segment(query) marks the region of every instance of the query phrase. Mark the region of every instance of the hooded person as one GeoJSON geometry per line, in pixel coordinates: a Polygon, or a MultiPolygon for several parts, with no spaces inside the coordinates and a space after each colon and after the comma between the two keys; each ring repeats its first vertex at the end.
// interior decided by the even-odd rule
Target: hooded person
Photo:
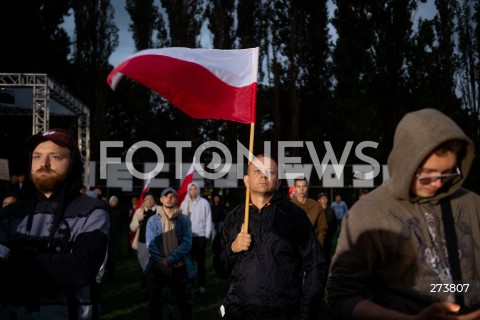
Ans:
{"type": "Polygon", "coordinates": [[[22,319],[94,319],[99,317],[98,300],[98,276],[106,259],[109,223],[108,210],[104,202],[81,194],[80,190],[83,185],[83,167],[80,153],[73,137],[68,131],[56,128],[32,136],[26,140],[25,147],[28,153],[30,174],[21,197],[18,202],[0,211],[0,242],[9,249],[9,255],[0,265],[0,318],[5,319],[17,318],[22,319]]]}
{"type": "Polygon", "coordinates": [[[200,196],[201,192],[199,185],[195,182],[191,182],[188,186],[188,191],[184,200],[180,206],[182,213],[190,218],[192,225],[192,246],[191,253],[197,264],[198,269],[197,280],[198,292],[204,294],[206,291],[205,287],[206,283],[206,253],[207,241],[210,237],[212,230],[212,216],[210,203],[205,199],[200,196]]]}
{"type": "MultiPolygon", "coordinates": [[[[479,284],[480,247],[475,240],[480,238],[480,196],[461,187],[470,169],[474,156],[474,144],[451,119],[435,109],[424,109],[406,115],[397,126],[393,147],[388,159],[390,178],[355,204],[344,219],[341,234],[332,263],[327,288],[327,300],[330,313],[340,319],[435,319],[444,317],[449,313],[449,319],[458,319],[453,314],[459,310],[461,304],[468,305],[480,302],[480,291],[465,289],[470,285],[479,284]],[[453,231],[457,238],[446,237],[453,231]],[[459,250],[450,250],[452,245],[457,246],[459,250]],[[444,219],[450,216],[451,224],[444,219]],[[450,203],[451,213],[446,209],[450,203]],[[456,294],[463,295],[460,300],[456,294]]],[[[462,319],[472,319],[480,317],[480,311],[476,312],[462,319]]]]}

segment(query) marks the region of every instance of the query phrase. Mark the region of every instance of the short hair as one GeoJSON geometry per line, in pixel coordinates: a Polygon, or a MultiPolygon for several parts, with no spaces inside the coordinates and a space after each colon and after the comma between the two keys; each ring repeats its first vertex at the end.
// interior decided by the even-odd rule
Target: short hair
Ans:
{"type": "Polygon", "coordinates": [[[322,197],[326,197],[328,200],[328,195],[326,193],[322,192],[318,194],[317,199],[318,200],[322,198],[322,197]]]}
{"type": "MultiPolygon", "coordinates": [[[[266,154],[259,154],[254,156],[256,158],[268,158],[272,160],[277,166],[278,169],[278,163],[274,157],[270,155],[266,154]]],[[[248,175],[249,171],[250,165],[254,165],[253,161],[249,163],[247,159],[247,164],[244,171],[245,171],[244,176],[248,175]]]]}
{"type": "Polygon", "coordinates": [[[445,142],[436,147],[432,152],[438,156],[444,156],[448,153],[451,152],[456,154],[460,154],[464,152],[466,147],[466,142],[462,140],[457,139],[453,139],[445,142]]]}
{"type": "Polygon", "coordinates": [[[294,179],[294,186],[296,186],[296,182],[299,181],[305,181],[307,186],[309,185],[309,183],[306,177],[305,176],[301,176],[294,179]]]}

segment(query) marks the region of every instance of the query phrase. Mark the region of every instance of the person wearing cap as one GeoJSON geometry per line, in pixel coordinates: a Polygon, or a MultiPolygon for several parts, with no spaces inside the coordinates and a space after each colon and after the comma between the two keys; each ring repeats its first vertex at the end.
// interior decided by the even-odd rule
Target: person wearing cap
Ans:
{"type": "Polygon", "coordinates": [[[328,204],[328,197],[326,193],[321,193],[317,196],[317,200],[323,209],[325,213],[325,217],[327,222],[327,228],[323,245],[323,249],[327,265],[330,265],[331,257],[333,253],[333,246],[335,237],[337,233],[338,226],[338,222],[336,218],[335,212],[333,210],[328,204]]]}
{"type": "Polygon", "coordinates": [[[148,249],[146,245],[146,233],[147,221],[158,212],[160,208],[156,205],[155,198],[152,192],[148,191],[143,194],[143,204],[136,210],[130,223],[130,231],[136,233],[132,245],[133,249],[137,250],[137,257],[141,271],[140,274],[141,278],[140,291],[141,298],[148,299],[148,288],[147,279],[143,272],[149,257],[148,249]]]}
{"type": "Polygon", "coordinates": [[[146,232],[146,241],[150,255],[145,271],[150,277],[150,309],[151,319],[171,319],[169,303],[170,291],[174,295],[180,310],[181,320],[193,319],[193,288],[191,279],[195,277],[196,271],[194,262],[190,254],[192,243],[192,228],[190,220],[176,205],[178,198],[176,190],[172,188],[167,188],[161,192],[160,200],[162,204],[157,213],[148,220],[146,232]],[[168,318],[165,313],[169,314],[168,318]]]}
{"type": "Polygon", "coordinates": [[[406,114],[398,124],[394,136],[393,147],[388,158],[388,169],[390,176],[383,184],[355,203],[344,218],[338,244],[332,261],[327,288],[327,302],[330,313],[337,319],[429,319],[470,320],[480,318],[480,292],[479,288],[480,278],[480,196],[462,187],[474,159],[474,143],[452,119],[435,109],[423,109],[406,114]]]}
{"type": "Polygon", "coordinates": [[[29,155],[29,176],[24,185],[22,195],[16,203],[3,208],[0,212],[0,243],[10,249],[8,258],[0,264],[0,319],[99,319],[99,302],[97,277],[106,258],[109,226],[108,210],[105,203],[81,194],[83,167],[80,153],[73,137],[69,132],[61,129],[51,129],[46,132],[34,135],[26,140],[25,145],[29,155]]]}
{"type": "Polygon", "coordinates": [[[277,175],[278,169],[276,162],[268,156],[256,156],[257,161],[249,164],[247,173],[244,177],[244,182],[250,193],[250,202],[248,206],[248,229],[245,228],[245,202],[236,207],[226,217],[223,227],[213,241],[212,248],[214,256],[213,262],[216,273],[221,277],[231,279],[230,286],[220,311],[227,320],[248,320],[273,319],[277,320],[304,319],[309,320],[318,319],[321,297],[324,290],[327,271],[321,247],[316,237],[313,227],[303,209],[293,203],[279,190],[280,182],[277,175]]]}
{"type": "Polygon", "coordinates": [[[199,185],[195,182],[191,182],[187,187],[188,192],[184,200],[180,206],[184,215],[187,215],[190,219],[192,223],[192,232],[193,236],[191,253],[197,264],[198,269],[197,280],[197,292],[203,295],[206,293],[206,255],[207,241],[210,237],[212,232],[212,216],[210,203],[205,199],[200,196],[201,192],[199,185]]]}

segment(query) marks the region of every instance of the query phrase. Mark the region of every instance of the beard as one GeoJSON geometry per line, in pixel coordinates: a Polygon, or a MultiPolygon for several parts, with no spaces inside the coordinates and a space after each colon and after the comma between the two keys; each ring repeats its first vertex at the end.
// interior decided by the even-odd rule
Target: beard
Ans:
{"type": "Polygon", "coordinates": [[[43,168],[31,173],[31,179],[35,186],[38,191],[42,193],[52,193],[58,190],[61,185],[66,179],[66,173],[59,175],[55,170],[48,169],[43,168]],[[42,173],[46,173],[49,175],[43,176],[39,175],[42,173]]]}

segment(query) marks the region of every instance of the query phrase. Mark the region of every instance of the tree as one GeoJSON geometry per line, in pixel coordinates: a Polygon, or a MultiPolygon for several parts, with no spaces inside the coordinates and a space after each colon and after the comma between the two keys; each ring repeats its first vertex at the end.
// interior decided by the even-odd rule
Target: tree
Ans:
{"type": "Polygon", "coordinates": [[[208,20],[208,26],[213,35],[213,47],[217,49],[230,49],[234,48],[234,31],[233,27],[234,17],[234,0],[213,0],[208,4],[205,16],[208,20]]]}
{"type": "MultiPolygon", "coordinates": [[[[330,54],[328,44],[327,13],[325,1],[299,1],[280,0],[276,1],[242,1],[238,3],[237,14],[239,23],[236,33],[241,47],[260,46],[259,92],[257,101],[260,126],[265,133],[270,131],[273,144],[283,139],[298,140],[312,132],[302,129],[316,126],[317,119],[313,119],[308,113],[316,108],[311,104],[324,102],[329,95],[330,84],[327,63],[330,54]],[[301,119],[305,121],[300,128],[301,119]]],[[[293,150],[293,154],[299,151],[293,150]]]]}
{"type": "MultiPolygon", "coordinates": [[[[0,25],[2,45],[0,51],[0,73],[38,73],[47,74],[50,79],[67,86],[70,82],[71,64],[68,58],[70,53],[70,40],[63,27],[64,19],[68,14],[69,6],[69,0],[40,0],[36,1],[26,0],[2,0],[0,4],[0,25]]],[[[0,121],[1,135],[0,142],[2,146],[0,153],[0,158],[9,160],[9,169],[11,174],[25,173],[26,167],[23,144],[26,138],[32,134],[32,115],[25,116],[23,112],[17,113],[18,109],[2,103],[11,103],[9,92],[10,88],[4,91],[0,84],[0,121]]],[[[54,125],[58,118],[50,117],[50,124],[54,125]]],[[[0,193],[5,190],[0,183],[0,193]]],[[[16,104],[23,99],[16,97],[16,104]]],[[[28,109],[32,110],[33,106],[29,104],[28,109]]],[[[63,125],[65,124],[65,117],[62,117],[63,125]]],[[[24,92],[18,90],[16,94],[20,94],[24,92]]]]}
{"type": "Polygon", "coordinates": [[[329,129],[329,139],[339,143],[350,140],[356,137],[363,138],[367,136],[377,135],[373,126],[364,125],[375,121],[376,108],[370,100],[369,91],[372,85],[374,58],[371,51],[375,41],[375,34],[366,3],[361,1],[335,0],[337,7],[332,23],[337,32],[338,36],[333,53],[333,64],[334,90],[333,107],[329,116],[332,125],[329,129]]]}
{"type": "Polygon", "coordinates": [[[478,1],[473,2],[468,0],[463,2],[458,12],[458,49],[460,62],[459,65],[458,75],[459,87],[462,93],[463,104],[465,108],[478,116],[480,109],[479,101],[480,94],[479,90],[480,70],[479,65],[480,47],[478,23],[480,20],[479,5],[478,1]]]}
{"type": "Polygon", "coordinates": [[[74,61],[77,74],[74,91],[90,109],[91,115],[91,155],[92,159],[98,159],[98,152],[99,142],[106,139],[107,135],[105,123],[106,123],[106,109],[108,95],[111,94],[105,80],[110,70],[108,59],[114,50],[118,45],[118,29],[114,24],[114,10],[109,0],[90,1],[72,0],[72,6],[74,11],[75,23],[75,33],[76,37],[75,44],[74,61]]]}
{"type": "Polygon", "coordinates": [[[408,75],[409,53],[411,49],[413,29],[412,12],[417,8],[417,0],[382,0],[368,3],[371,14],[370,19],[373,28],[374,42],[371,50],[373,61],[373,70],[371,86],[369,88],[369,100],[374,107],[374,112],[377,116],[373,120],[378,126],[378,141],[389,148],[380,156],[385,162],[393,139],[394,132],[390,129],[395,127],[405,113],[419,108],[412,105],[411,96],[408,89],[408,75]]]}
{"type": "MultiPolygon", "coordinates": [[[[457,118],[466,132],[473,139],[477,151],[480,147],[480,134],[479,117],[480,107],[479,103],[480,91],[480,29],[479,25],[480,19],[480,4],[478,0],[473,1],[465,0],[460,6],[457,16],[458,24],[457,30],[458,36],[459,67],[457,71],[458,87],[461,92],[462,104],[463,109],[457,118]]],[[[479,173],[478,166],[473,166],[469,175],[469,179],[466,184],[473,189],[477,189],[479,184],[479,173]]]]}
{"type": "Polygon", "coordinates": [[[0,68],[2,72],[25,73],[47,73],[58,82],[62,83],[68,79],[66,70],[70,70],[70,64],[68,60],[70,40],[62,26],[64,22],[64,17],[68,15],[69,5],[69,0],[54,1],[50,0],[37,1],[19,0],[6,0],[0,2],[0,28],[2,32],[2,50],[0,50],[0,68]]]}

